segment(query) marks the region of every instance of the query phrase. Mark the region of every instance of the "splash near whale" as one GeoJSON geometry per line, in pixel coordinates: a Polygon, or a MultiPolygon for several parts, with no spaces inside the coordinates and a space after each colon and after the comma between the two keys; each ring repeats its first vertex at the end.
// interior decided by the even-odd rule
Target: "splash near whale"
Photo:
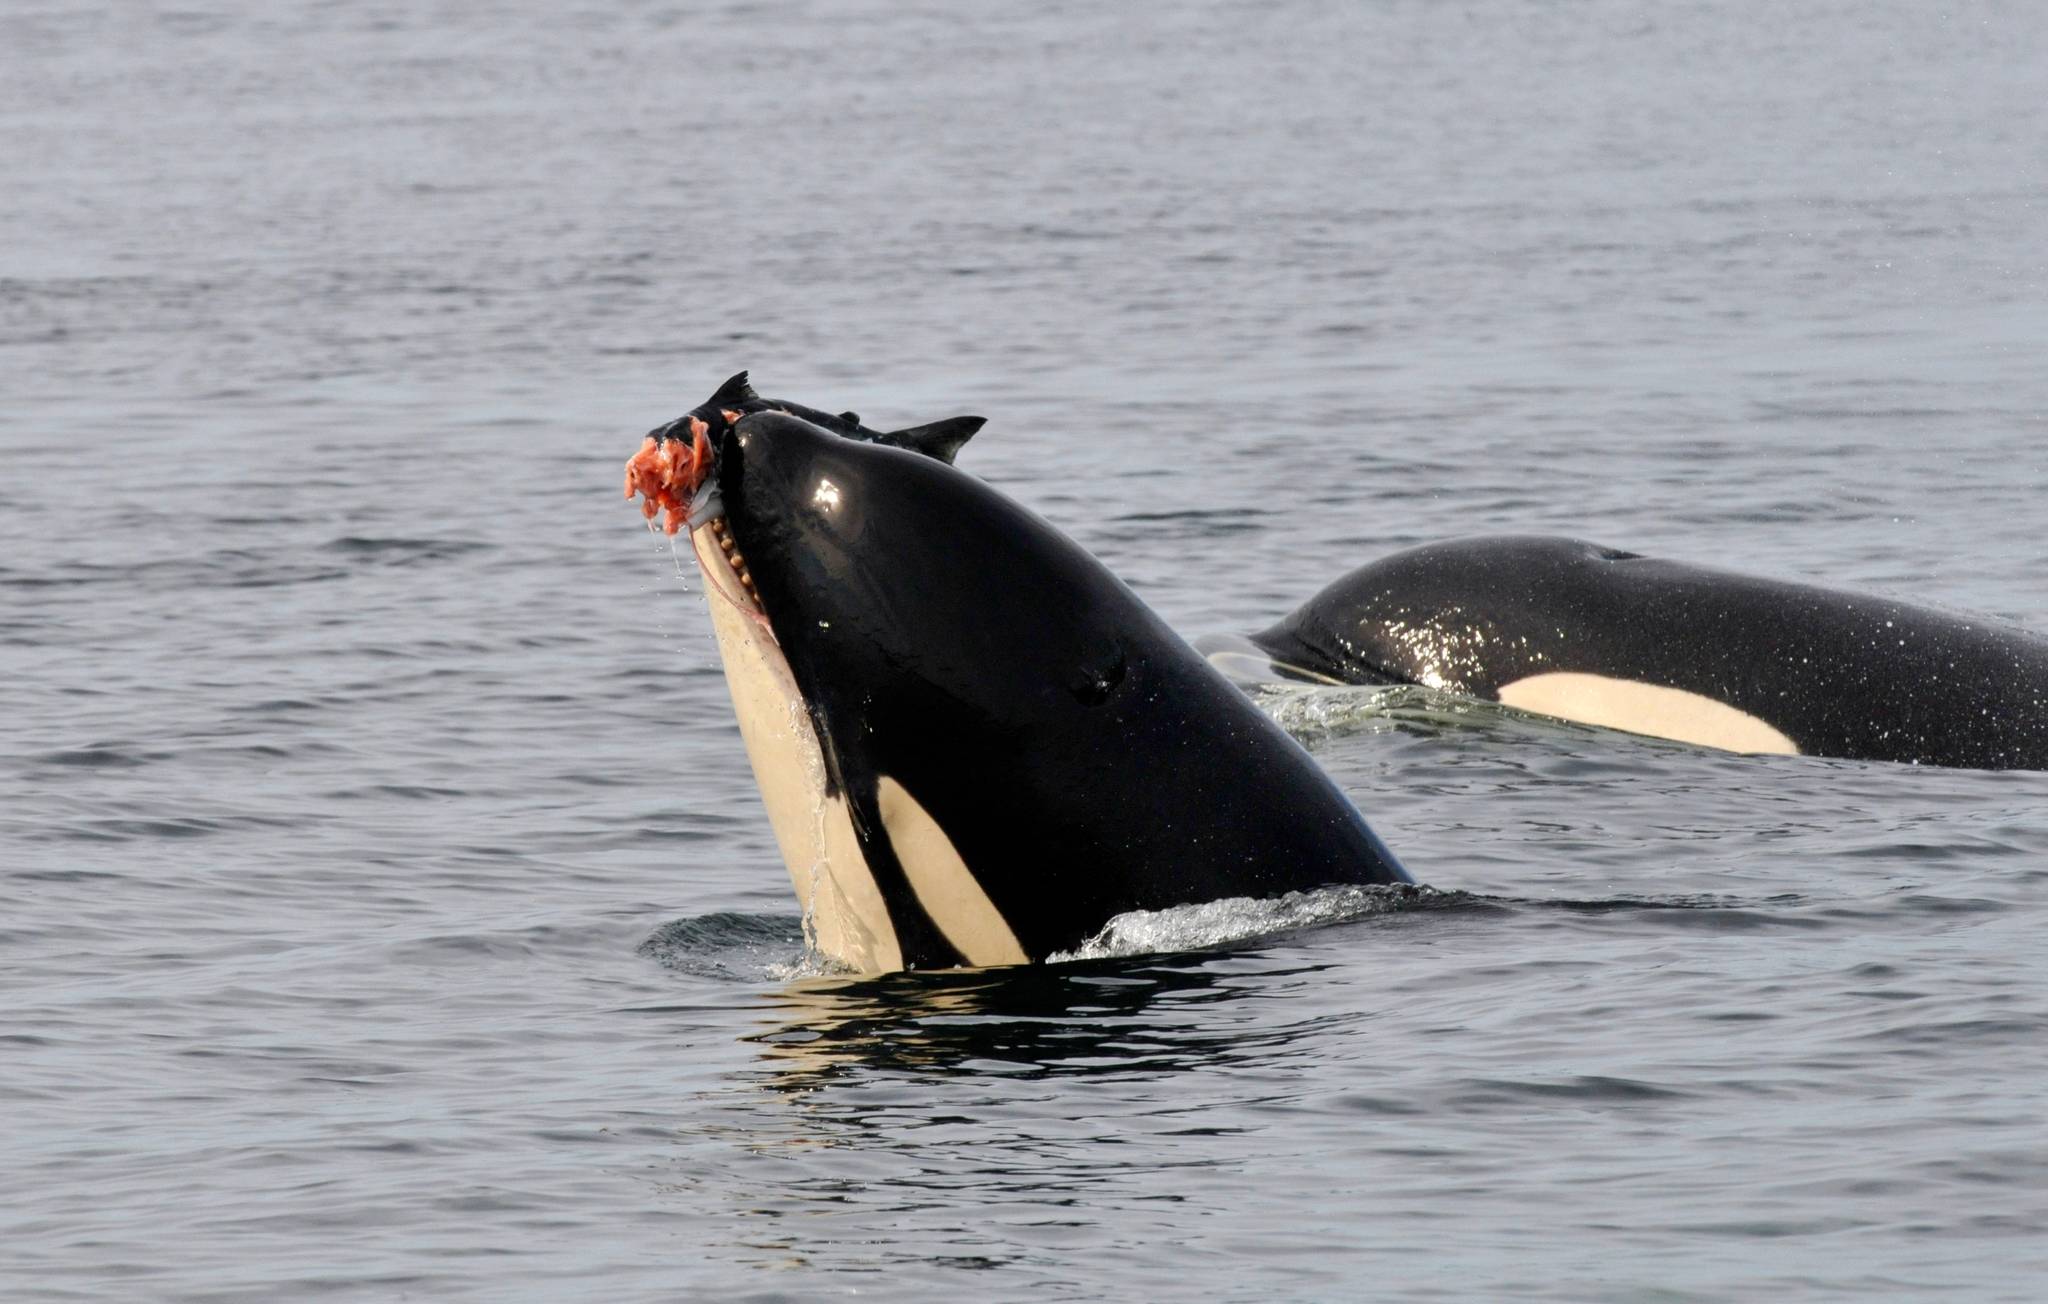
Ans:
{"type": "Polygon", "coordinates": [[[1896,600],[1664,561],[1571,538],[1488,536],[1426,545],[1364,565],[1331,584],[1282,621],[1250,637],[1251,650],[1217,645],[1211,657],[1244,673],[1244,651],[1259,653],[1268,676],[1333,683],[1425,685],[1569,720],[1741,752],[1795,754],[1985,769],[2048,769],[2048,638],[1994,619],[1958,615],[1896,600]]]}

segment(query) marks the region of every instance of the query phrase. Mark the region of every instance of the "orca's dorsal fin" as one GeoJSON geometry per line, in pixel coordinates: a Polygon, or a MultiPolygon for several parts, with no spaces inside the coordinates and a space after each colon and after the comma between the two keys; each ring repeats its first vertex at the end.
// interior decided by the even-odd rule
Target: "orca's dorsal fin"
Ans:
{"type": "Polygon", "coordinates": [[[750,384],[748,371],[744,370],[726,380],[710,398],[705,405],[734,406],[745,403],[759,401],[759,396],[750,384]]]}
{"type": "Polygon", "coordinates": [[[978,416],[961,416],[892,432],[884,437],[887,442],[933,457],[949,464],[953,462],[959,450],[985,423],[986,419],[978,416]]]}
{"type": "Polygon", "coordinates": [[[840,420],[854,426],[860,426],[860,419],[858,413],[851,411],[847,411],[839,414],[840,420]]]}

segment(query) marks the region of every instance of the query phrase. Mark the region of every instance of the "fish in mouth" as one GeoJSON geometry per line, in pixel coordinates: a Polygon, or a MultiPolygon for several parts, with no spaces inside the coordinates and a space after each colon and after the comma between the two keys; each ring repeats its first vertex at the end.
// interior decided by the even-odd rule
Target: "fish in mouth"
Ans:
{"type": "Polygon", "coordinates": [[[746,407],[713,400],[656,432],[628,464],[627,491],[674,530],[688,528],[744,743],[817,951],[857,972],[1024,963],[1076,948],[1118,914],[1235,897],[1266,897],[1338,884],[1404,884],[1412,881],[1363,818],[1307,754],[1088,553],[1034,514],[949,463],[968,433],[920,441],[818,423],[789,405],[746,407]]]}
{"type": "Polygon", "coordinates": [[[673,537],[687,516],[688,486],[696,486],[709,471],[711,451],[708,436],[712,428],[734,424],[745,415],[766,411],[783,412],[848,438],[916,451],[951,464],[961,447],[986,423],[983,417],[968,415],[886,432],[867,428],[854,411],[833,414],[786,400],[763,398],[752,388],[747,370],[728,378],[708,400],[684,415],[648,433],[641,451],[627,462],[626,498],[644,492],[643,512],[649,519],[664,513],[663,529],[673,537]]]}

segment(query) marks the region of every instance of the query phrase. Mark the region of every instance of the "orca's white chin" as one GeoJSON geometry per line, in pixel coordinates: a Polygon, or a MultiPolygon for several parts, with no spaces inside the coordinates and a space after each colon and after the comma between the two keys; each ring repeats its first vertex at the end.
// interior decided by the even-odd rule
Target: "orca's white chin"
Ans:
{"type": "MultiPolygon", "coordinates": [[[[706,598],[736,716],[752,769],[804,916],[807,941],[823,957],[854,971],[875,972],[903,969],[902,953],[881,894],[868,870],[843,795],[827,793],[826,768],[811,717],[757,594],[742,551],[722,515],[708,515],[687,535],[706,583],[706,598]]],[[[702,494],[690,513],[696,520],[702,494]]]]}

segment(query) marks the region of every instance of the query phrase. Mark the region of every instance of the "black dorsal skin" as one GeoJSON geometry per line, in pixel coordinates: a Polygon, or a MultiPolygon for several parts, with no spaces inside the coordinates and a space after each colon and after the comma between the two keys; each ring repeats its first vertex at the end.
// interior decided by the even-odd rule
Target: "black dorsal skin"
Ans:
{"type": "Polygon", "coordinates": [[[1045,522],[975,478],[931,458],[844,437],[789,413],[759,412],[722,435],[715,470],[726,516],[821,743],[831,795],[842,796],[910,967],[960,963],[905,881],[878,807],[878,785],[892,779],[930,814],[1032,960],[1077,946],[1119,913],[1234,897],[1265,897],[1332,884],[1391,884],[1411,881],[1353,806],[1299,745],[1202,659],[1094,558],[1045,522]]]}
{"type": "Polygon", "coordinates": [[[769,411],[785,412],[844,437],[909,449],[951,464],[960,449],[986,422],[980,416],[962,416],[893,431],[877,431],[864,426],[856,412],[831,413],[787,400],[762,398],[752,387],[747,370],[728,378],[707,401],[678,418],[648,433],[659,441],[679,434],[687,441],[691,418],[702,420],[715,431],[727,424],[724,413],[750,414],[769,411]]]}
{"type": "Polygon", "coordinates": [[[1722,702],[1779,730],[1804,754],[1987,769],[2048,769],[2048,638],[1993,619],[1956,615],[1889,599],[1663,561],[1564,537],[1469,538],[1419,547],[1363,566],[1327,587],[1290,616],[1251,639],[1277,662],[1351,683],[1419,683],[1496,701],[1505,685],[1546,672],[1575,672],[1674,688],[1722,702]]]}

